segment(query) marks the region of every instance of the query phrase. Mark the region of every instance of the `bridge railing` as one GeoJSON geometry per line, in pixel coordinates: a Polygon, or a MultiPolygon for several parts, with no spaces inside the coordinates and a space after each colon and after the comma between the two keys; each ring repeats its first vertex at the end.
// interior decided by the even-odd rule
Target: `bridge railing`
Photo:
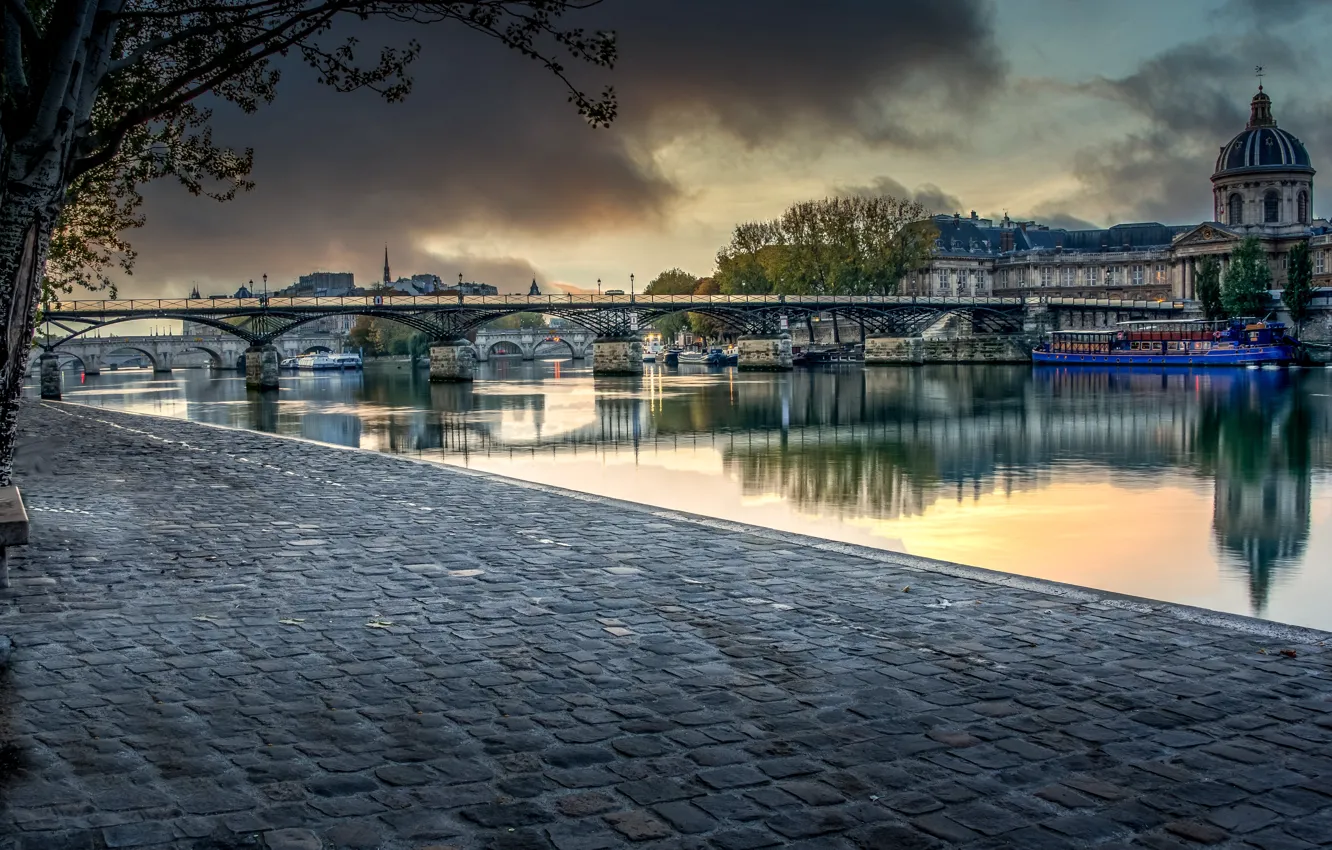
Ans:
{"type": "Polygon", "coordinates": [[[355,310],[413,310],[514,307],[531,310],[579,308],[596,309],[706,306],[767,307],[785,306],[827,310],[841,306],[973,306],[997,308],[1036,305],[1153,310],[1182,310],[1186,305],[1184,301],[1070,298],[1057,296],[1022,297],[952,296],[749,295],[569,294],[468,296],[442,295],[379,295],[224,298],[75,300],[50,302],[47,308],[50,314],[217,313],[275,310],[315,311],[340,308],[355,310]]]}
{"type": "Polygon", "coordinates": [[[50,313],[193,311],[218,311],[349,307],[362,308],[399,307],[428,309],[434,307],[529,307],[534,309],[574,306],[611,308],[636,306],[703,305],[772,306],[883,305],[939,304],[1014,306],[1024,303],[1022,298],[1004,297],[856,296],[837,295],[815,296],[747,295],[671,295],[619,294],[595,295],[570,293],[557,295],[510,295],[476,296],[428,295],[394,296],[364,295],[327,297],[278,297],[171,299],[121,299],[53,301],[47,306],[50,313]]]}

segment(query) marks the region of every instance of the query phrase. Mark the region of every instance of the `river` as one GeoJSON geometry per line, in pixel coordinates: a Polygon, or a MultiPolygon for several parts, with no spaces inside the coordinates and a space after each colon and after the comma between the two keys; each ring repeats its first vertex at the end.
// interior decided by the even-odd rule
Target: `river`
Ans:
{"type": "Polygon", "coordinates": [[[650,367],[643,379],[595,378],[582,362],[498,360],[481,365],[474,385],[433,385],[404,363],[372,363],[364,373],[284,375],[278,394],[248,392],[239,373],[180,370],[165,376],[134,369],[91,376],[65,372],[66,401],[264,431],[415,457],[652,505],[1003,571],[1332,630],[1332,370],[1065,370],[1002,366],[879,367],[833,366],[784,374],[650,367]]]}

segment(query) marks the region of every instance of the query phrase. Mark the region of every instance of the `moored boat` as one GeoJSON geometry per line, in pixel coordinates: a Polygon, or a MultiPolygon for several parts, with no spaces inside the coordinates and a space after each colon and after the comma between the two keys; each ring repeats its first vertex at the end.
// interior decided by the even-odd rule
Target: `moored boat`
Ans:
{"type": "Polygon", "coordinates": [[[1120,365],[1241,366],[1286,365],[1296,360],[1298,342],[1286,333],[1286,325],[1280,322],[1254,321],[1209,322],[1199,320],[1124,321],[1112,329],[1054,331],[1049,342],[1032,352],[1033,363],[1042,364],[1075,365],[1120,365]]]}
{"type": "Polygon", "coordinates": [[[327,353],[321,352],[316,352],[303,355],[297,359],[297,365],[299,369],[312,370],[321,370],[340,369],[341,365],[335,365],[333,359],[327,353]]]}

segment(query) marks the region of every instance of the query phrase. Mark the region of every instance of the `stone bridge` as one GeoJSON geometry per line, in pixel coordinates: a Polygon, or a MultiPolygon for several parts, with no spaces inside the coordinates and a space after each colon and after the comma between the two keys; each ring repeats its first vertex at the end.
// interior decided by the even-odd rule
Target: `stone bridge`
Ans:
{"type": "MultiPolygon", "coordinates": [[[[170,372],[177,357],[186,353],[203,352],[209,356],[213,368],[245,368],[245,355],[249,345],[244,339],[228,335],[205,335],[176,335],[77,337],[60,343],[51,350],[66,363],[77,362],[86,375],[99,374],[106,365],[108,356],[120,352],[140,354],[148,359],[154,372],[170,372]]],[[[341,338],[331,334],[306,334],[280,338],[275,343],[282,358],[291,357],[316,348],[341,351],[341,338]]]]}
{"type": "Polygon", "coordinates": [[[565,349],[575,361],[584,359],[592,353],[597,334],[580,328],[540,328],[508,330],[486,329],[477,330],[474,348],[478,361],[484,362],[496,355],[495,348],[505,344],[517,348],[523,360],[534,360],[538,354],[539,349],[565,349]]]}

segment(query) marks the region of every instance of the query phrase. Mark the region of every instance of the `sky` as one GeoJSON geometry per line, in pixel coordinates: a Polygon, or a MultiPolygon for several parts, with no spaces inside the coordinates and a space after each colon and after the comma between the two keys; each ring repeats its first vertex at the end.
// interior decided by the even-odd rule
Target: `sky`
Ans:
{"type": "MultiPolygon", "coordinates": [[[[129,235],[140,254],[133,277],[119,280],[121,294],[140,297],[229,292],[266,273],[274,290],[313,270],[352,271],[361,285],[378,281],[387,244],[394,276],[427,273],[497,284],[501,292],[524,292],[533,278],[547,291],[628,288],[674,266],[707,276],[736,222],[775,217],[792,202],[838,194],[885,193],[916,198],[935,211],[1032,219],[1055,226],[1090,227],[1129,221],[1198,222],[1211,217],[1210,175],[1218,149],[1244,127],[1260,64],[1278,123],[1306,142],[1316,168],[1332,158],[1332,59],[1316,40],[1332,26],[1332,3],[1320,0],[794,0],[606,0],[568,22],[618,32],[620,57],[613,71],[569,66],[576,83],[592,93],[614,84],[621,112],[610,129],[591,129],[579,118],[556,80],[525,58],[458,27],[367,23],[352,31],[367,46],[422,42],[409,98],[389,105],[370,92],[333,93],[297,63],[285,67],[276,102],[248,116],[223,104],[213,119],[218,140],[255,151],[254,189],[225,204],[193,196],[166,180],[145,187],[147,225],[129,235]]],[[[1315,196],[1316,215],[1332,212],[1315,196]]]]}

